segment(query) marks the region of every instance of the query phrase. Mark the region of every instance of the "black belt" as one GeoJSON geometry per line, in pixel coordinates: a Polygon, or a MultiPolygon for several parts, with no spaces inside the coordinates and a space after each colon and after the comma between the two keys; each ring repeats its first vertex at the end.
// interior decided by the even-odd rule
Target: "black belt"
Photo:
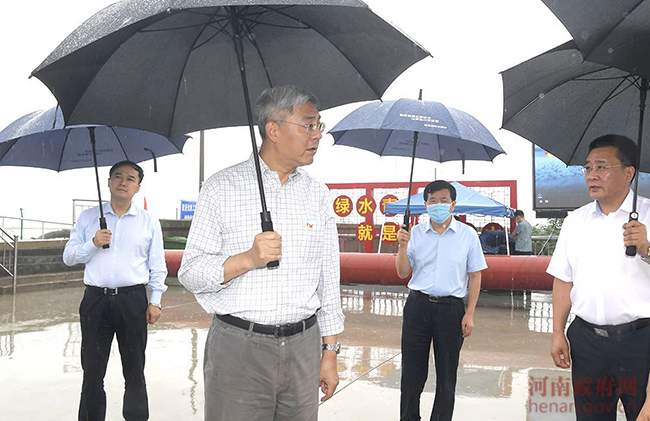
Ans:
{"type": "Polygon", "coordinates": [[[251,324],[252,326],[252,331],[261,334],[272,335],[276,337],[288,337],[302,332],[310,328],[315,324],[317,319],[315,314],[308,318],[300,322],[282,325],[267,325],[250,322],[231,315],[223,315],[215,314],[215,317],[227,324],[246,330],[251,330],[251,324]]]}
{"type": "Polygon", "coordinates": [[[422,292],[418,290],[412,290],[415,294],[417,298],[425,300],[436,303],[444,303],[451,304],[464,301],[463,299],[458,297],[452,296],[432,296],[422,292]]]}
{"type": "Polygon", "coordinates": [[[596,325],[586,321],[581,318],[576,316],[576,319],[590,329],[593,330],[596,335],[603,337],[612,337],[616,336],[644,328],[650,325],[650,318],[645,318],[634,320],[634,321],[618,325],[596,325]]]}
{"type": "Polygon", "coordinates": [[[137,291],[144,288],[144,284],[139,284],[137,285],[128,286],[124,287],[108,288],[94,286],[90,285],[86,285],[86,288],[90,291],[94,293],[102,294],[107,295],[113,295],[124,294],[137,291]]]}

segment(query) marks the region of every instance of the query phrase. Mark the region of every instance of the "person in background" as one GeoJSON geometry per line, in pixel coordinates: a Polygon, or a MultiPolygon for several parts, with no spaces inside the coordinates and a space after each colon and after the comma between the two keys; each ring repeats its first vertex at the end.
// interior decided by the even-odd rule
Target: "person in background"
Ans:
{"type": "Polygon", "coordinates": [[[628,421],[650,421],[650,403],[647,398],[648,377],[650,373],[650,244],[646,227],[650,221],[650,200],[640,196],[637,203],[638,221],[629,221],[634,193],[629,186],[637,173],[637,146],[630,138],[618,135],[604,135],[590,142],[588,158],[582,168],[588,192],[594,201],[570,213],[564,221],[555,250],[547,270],[554,278],[553,289],[553,336],[551,354],[555,365],[562,368],[571,368],[577,420],[615,421],[619,412],[624,411],[628,421]],[[626,246],[636,246],[636,256],[626,256],[626,246]],[[569,312],[575,313],[575,318],[564,334],[569,312]]]}
{"type": "Polygon", "coordinates": [[[512,233],[515,239],[515,249],[513,254],[522,255],[532,255],[532,228],[529,222],[525,220],[523,211],[517,210],[515,213],[516,226],[512,233]]]}
{"type": "Polygon", "coordinates": [[[403,312],[402,339],[402,363],[400,421],[411,421],[420,420],[420,397],[427,379],[430,347],[433,341],[436,376],[436,393],[431,420],[450,421],[453,414],[459,357],[464,338],[470,336],[474,327],[474,314],[481,286],[481,273],[487,266],[476,231],[452,217],[456,198],[454,185],[440,179],[427,185],[423,195],[429,219],[424,223],[414,226],[411,233],[402,226],[398,233],[398,252],[396,260],[396,268],[399,278],[404,279],[414,272],[408,284],[410,291],[403,312]],[[467,311],[462,299],[468,295],[467,311]]]}
{"type": "Polygon", "coordinates": [[[144,372],[147,337],[147,323],[154,324],[161,316],[161,297],[167,288],[164,282],[167,274],[161,226],[159,221],[144,210],[132,203],[132,198],[140,189],[144,174],[142,168],[132,161],[117,162],[110,170],[108,183],[111,197],[108,203],[102,204],[108,229],[99,229],[99,206],[81,212],[63,252],[64,263],[69,266],[85,264],[84,275],[85,291],[79,310],[82,336],[81,357],[83,372],[83,382],[78,417],[79,421],[100,421],[106,418],[106,398],[103,381],[106,371],[113,337],[117,335],[125,382],[122,414],[126,421],[143,421],[149,418],[148,400],[144,372]],[[145,286],[151,291],[149,300],[145,286]]]}
{"type": "Polygon", "coordinates": [[[264,90],[256,102],[257,120],[262,139],[259,155],[268,206],[272,211],[275,231],[260,233],[260,201],[253,155],[244,162],[219,172],[208,179],[201,190],[179,273],[179,281],[191,292],[206,311],[215,315],[206,342],[204,370],[205,384],[205,419],[212,421],[252,420],[299,421],[317,420],[318,411],[318,385],[325,394],[321,401],[330,399],[338,384],[337,357],[340,347],[336,336],[343,331],[344,318],[340,298],[340,262],[338,236],[334,214],[329,202],[329,189],[300,168],[313,162],[324,128],[314,95],[293,86],[282,86],[264,90]],[[278,259],[279,267],[269,270],[265,265],[278,259]]]}

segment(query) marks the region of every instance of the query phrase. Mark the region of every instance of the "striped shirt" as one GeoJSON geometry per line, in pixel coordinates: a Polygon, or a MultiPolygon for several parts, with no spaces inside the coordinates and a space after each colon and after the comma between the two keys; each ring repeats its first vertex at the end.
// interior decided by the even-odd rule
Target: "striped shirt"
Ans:
{"type": "Polygon", "coordinates": [[[298,167],[283,186],[277,173],[273,171],[260,159],[263,181],[268,208],[271,213],[275,231],[282,236],[282,257],[279,268],[269,270],[265,268],[253,269],[224,284],[224,263],[228,257],[250,250],[256,234],[261,233],[260,198],[252,154],[249,160],[218,172],[208,179],[201,190],[179,273],[179,281],[196,296],[197,301],[209,313],[228,314],[260,324],[277,325],[298,322],[316,313],[322,337],[342,333],[344,319],[340,298],[340,261],[337,230],[333,210],[329,205],[329,190],[298,167]]]}

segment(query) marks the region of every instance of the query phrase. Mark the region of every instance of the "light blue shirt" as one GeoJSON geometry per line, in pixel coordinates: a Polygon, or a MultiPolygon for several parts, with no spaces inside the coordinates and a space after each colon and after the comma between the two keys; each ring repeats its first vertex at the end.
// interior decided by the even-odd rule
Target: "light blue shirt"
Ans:
{"type": "Polygon", "coordinates": [[[106,249],[96,247],[92,241],[99,227],[99,207],[88,209],[82,212],[70,234],[70,238],[64,249],[63,260],[66,265],[85,264],[84,283],[92,286],[112,288],[146,284],[151,291],[150,303],[159,305],[163,294],[167,288],[164,282],[167,274],[161,226],[159,221],[144,210],[132,204],[127,212],[120,217],[116,216],[109,202],[103,205],[108,230],[112,232],[110,248],[106,249]]]}
{"type": "Polygon", "coordinates": [[[487,268],[486,261],[481,248],[477,233],[469,226],[459,222],[452,218],[450,225],[442,235],[438,234],[432,227],[429,220],[413,227],[407,249],[407,255],[414,274],[407,286],[411,289],[435,296],[452,296],[463,298],[467,295],[468,273],[478,272],[487,268]]]}

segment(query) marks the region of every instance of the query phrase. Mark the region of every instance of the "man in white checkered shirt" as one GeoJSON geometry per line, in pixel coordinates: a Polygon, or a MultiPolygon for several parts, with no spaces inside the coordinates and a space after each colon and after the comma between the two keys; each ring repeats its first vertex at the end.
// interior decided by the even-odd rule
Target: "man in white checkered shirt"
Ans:
{"type": "Polygon", "coordinates": [[[298,167],[311,164],[324,130],[313,94],[292,86],[266,89],[257,100],[255,112],[263,142],[259,153],[266,200],[273,217],[274,231],[260,233],[260,200],[253,158],[217,173],[208,179],[201,190],[178,278],[207,312],[215,314],[206,342],[204,369],[205,385],[205,420],[317,420],[319,384],[324,395],[321,401],[330,399],[338,384],[336,357],[340,348],[336,336],[343,331],[344,318],[340,301],[340,268],[337,230],[327,188],[298,167]],[[267,263],[280,260],[279,268],[267,270],[267,263]]]}

